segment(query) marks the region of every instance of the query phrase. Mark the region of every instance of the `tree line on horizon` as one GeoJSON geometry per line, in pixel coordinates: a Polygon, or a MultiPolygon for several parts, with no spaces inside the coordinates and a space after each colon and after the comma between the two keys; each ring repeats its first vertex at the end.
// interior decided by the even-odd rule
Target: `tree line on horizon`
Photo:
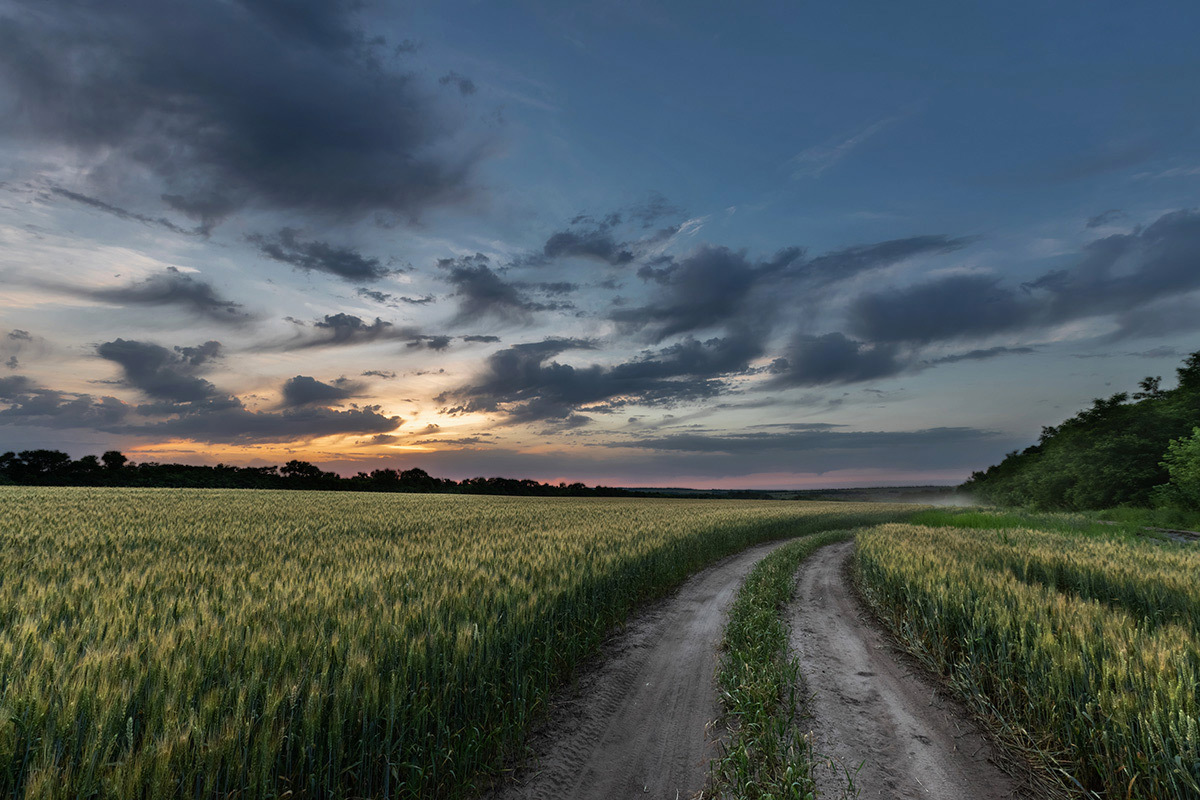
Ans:
{"type": "Polygon", "coordinates": [[[65,452],[47,449],[0,453],[0,485],[159,487],[188,488],[232,488],[396,492],[429,492],[529,496],[567,496],[642,497],[646,492],[601,486],[589,487],[580,482],[551,484],[531,480],[496,477],[476,477],[459,481],[431,476],[421,468],[402,470],[383,468],[344,477],[306,461],[292,460],[281,466],[244,467],[224,464],[210,465],[165,464],[154,462],[133,463],[124,454],[115,450],[74,460],[65,452]]]}
{"type": "Polygon", "coordinates": [[[1057,426],[1044,427],[1037,443],[1023,450],[1009,453],[1000,463],[975,473],[959,488],[987,503],[1051,510],[1084,510],[1129,506],[1200,511],[1200,350],[1187,356],[1177,371],[1178,385],[1170,390],[1161,389],[1161,377],[1143,378],[1136,393],[1122,392],[1094,400],[1092,405],[1057,426]]]}

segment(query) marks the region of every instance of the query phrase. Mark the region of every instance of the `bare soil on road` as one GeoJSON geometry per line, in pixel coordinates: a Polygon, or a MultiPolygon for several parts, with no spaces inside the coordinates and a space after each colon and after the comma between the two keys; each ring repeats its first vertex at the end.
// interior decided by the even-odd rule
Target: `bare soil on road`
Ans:
{"type": "Polygon", "coordinates": [[[1034,797],[1038,795],[1000,769],[1001,755],[956,701],[923,675],[913,662],[899,653],[866,613],[850,584],[847,567],[854,545],[852,541],[819,549],[802,564],[791,614],[791,646],[800,663],[811,719],[805,720],[813,730],[818,763],[815,773],[821,798],[844,797],[849,773],[859,797],[865,800],[911,798],[942,800],[993,800],[1034,797]]]}
{"type": "Polygon", "coordinates": [[[548,722],[530,738],[531,760],[484,795],[491,800],[536,799],[540,800],[646,798],[650,800],[686,800],[704,789],[709,760],[718,753],[719,733],[712,724],[721,715],[714,675],[729,607],[747,572],[782,541],[749,548],[690,577],[675,594],[641,609],[603,647],[600,656],[584,669],[575,686],[552,704],[548,722]]]}

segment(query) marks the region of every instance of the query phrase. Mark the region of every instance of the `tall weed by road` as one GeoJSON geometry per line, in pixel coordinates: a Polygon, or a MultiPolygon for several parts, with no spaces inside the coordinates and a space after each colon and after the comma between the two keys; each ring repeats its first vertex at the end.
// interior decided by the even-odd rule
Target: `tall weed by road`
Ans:
{"type": "Polygon", "coordinates": [[[1098,539],[1032,530],[976,531],[892,524],[860,534],[854,564],[870,602],[891,627],[974,704],[1041,753],[1077,787],[1105,798],[1180,798],[1200,796],[1200,633],[1199,551],[1178,546],[1098,539]]]}

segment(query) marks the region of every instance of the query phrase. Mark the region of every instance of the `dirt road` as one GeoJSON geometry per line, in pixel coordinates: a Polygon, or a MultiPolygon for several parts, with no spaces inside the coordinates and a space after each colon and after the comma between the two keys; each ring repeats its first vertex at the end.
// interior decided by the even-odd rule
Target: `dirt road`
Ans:
{"type": "Polygon", "coordinates": [[[655,603],[630,620],[623,631],[606,643],[599,658],[584,673],[568,697],[556,702],[549,721],[532,739],[533,760],[485,797],[501,800],[520,798],[589,800],[638,797],[653,800],[687,799],[704,788],[708,762],[718,749],[711,725],[720,713],[714,677],[718,648],[723,635],[728,607],[746,575],[755,563],[781,543],[756,546],[728,558],[689,578],[675,595],[655,603]]]}
{"type": "Polygon", "coordinates": [[[848,542],[817,550],[801,567],[796,599],[791,613],[792,647],[800,660],[811,710],[818,754],[830,762],[818,767],[816,776],[822,797],[840,798],[846,786],[846,775],[862,765],[852,780],[862,799],[932,798],[936,800],[994,800],[1031,795],[997,767],[993,748],[958,707],[913,671],[904,659],[893,652],[881,633],[862,617],[863,612],[843,572],[854,543],[848,542]]]}

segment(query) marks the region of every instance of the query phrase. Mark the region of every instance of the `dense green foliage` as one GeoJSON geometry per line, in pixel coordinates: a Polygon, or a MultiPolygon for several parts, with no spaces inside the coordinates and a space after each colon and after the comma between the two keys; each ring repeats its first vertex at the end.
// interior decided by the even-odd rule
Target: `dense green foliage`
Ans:
{"type": "Polygon", "coordinates": [[[1011,453],[1000,463],[974,475],[961,487],[983,501],[1000,505],[1020,505],[1043,509],[1086,509],[1107,508],[1125,504],[1144,505],[1168,497],[1155,487],[1166,485],[1172,476],[1163,462],[1172,441],[1190,436],[1200,420],[1200,351],[1189,356],[1178,370],[1178,387],[1162,391],[1157,377],[1141,381],[1141,390],[1131,395],[1123,392],[1095,401],[1092,406],[1057,426],[1044,428],[1038,443],[1022,451],[1011,453]]]}
{"type": "Polygon", "coordinates": [[[1200,572],[1200,548],[1154,541],[1018,529],[937,528],[892,524],[859,534],[855,562],[867,599],[881,618],[934,670],[944,675],[961,696],[1030,752],[1041,752],[1050,770],[1094,798],[1200,798],[1200,592],[1194,579],[1200,572]]]}
{"type": "Polygon", "coordinates": [[[698,567],[757,542],[888,519],[896,507],[830,503],[471,497],[467,496],[265,491],[0,487],[0,796],[34,798],[415,798],[463,796],[517,746],[554,687],[641,600],[666,593],[698,567]]]}
{"type": "Polygon", "coordinates": [[[743,798],[750,800],[808,800],[814,791],[809,744],[795,723],[800,705],[798,661],[788,657],[788,627],[780,614],[792,595],[800,563],[819,547],[850,538],[850,531],[830,531],[799,539],[776,550],[761,561],[747,577],[730,611],[717,677],[725,713],[731,724],[730,741],[721,756],[713,760],[711,767],[715,796],[743,798]]]}
{"type": "Polygon", "coordinates": [[[1161,465],[1167,470],[1170,479],[1167,485],[1156,490],[1156,499],[1161,505],[1176,506],[1190,510],[1200,510],[1200,427],[1194,427],[1191,436],[1173,440],[1169,444],[1161,465]]]}

